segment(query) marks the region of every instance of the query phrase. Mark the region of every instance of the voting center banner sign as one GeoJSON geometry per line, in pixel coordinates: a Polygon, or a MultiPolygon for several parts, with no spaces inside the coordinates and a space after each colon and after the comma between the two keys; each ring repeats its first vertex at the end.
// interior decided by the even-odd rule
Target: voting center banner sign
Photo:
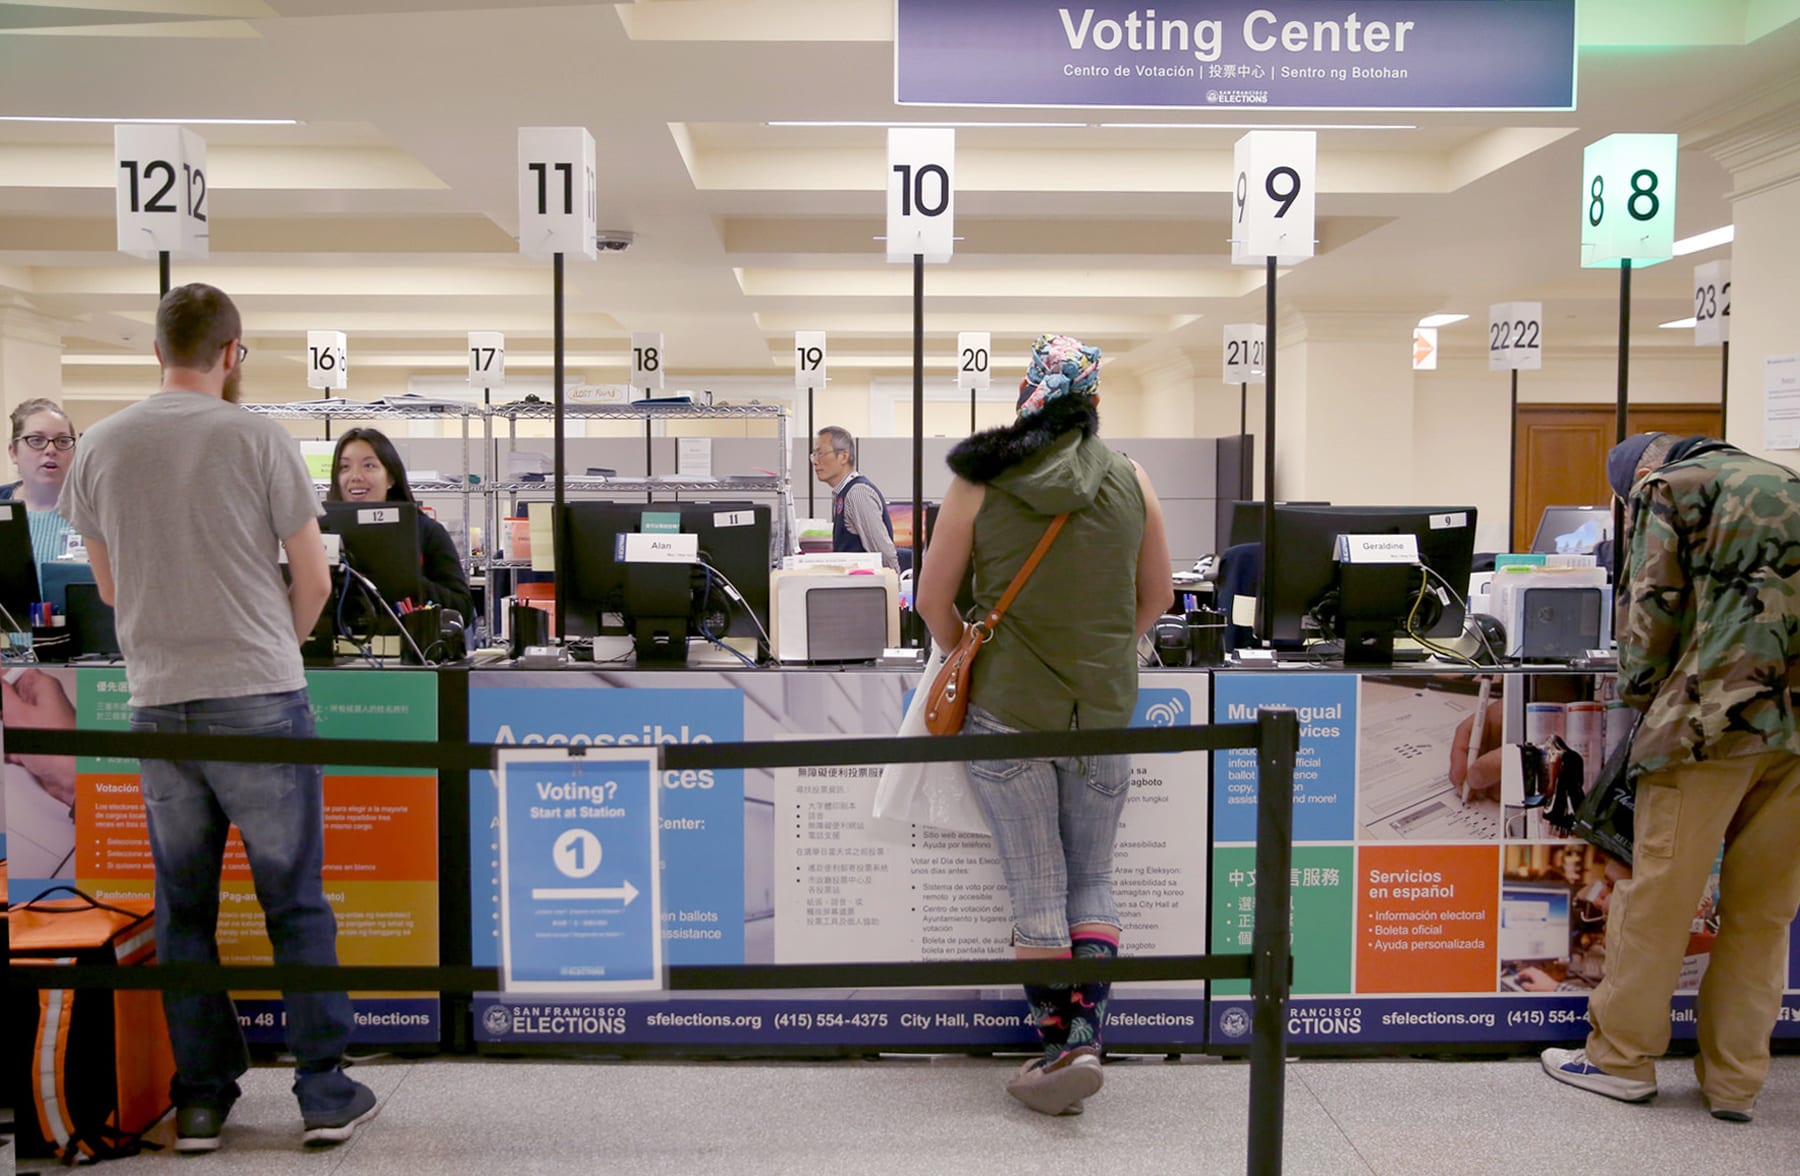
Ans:
{"type": "Polygon", "coordinates": [[[1239,108],[1302,110],[1574,110],[1576,103],[1576,0],[1171,0],[1141,5],[1122,0],[1086,4],[1028,0],[896,0],[896,101],[903,104],[1206,109],[1239,108]]]}

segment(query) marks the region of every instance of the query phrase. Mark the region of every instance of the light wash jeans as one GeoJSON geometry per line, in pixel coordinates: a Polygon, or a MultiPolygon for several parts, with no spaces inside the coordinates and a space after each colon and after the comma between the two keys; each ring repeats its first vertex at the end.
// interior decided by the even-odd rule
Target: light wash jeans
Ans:
{"type": "MultiPolygon", "coordinates": [[[[1070,926],[1093,922],[1120,928],[1112,887],[1113,849],[1129,785],[1130,765],[1128,756],[969,761],[968,768],[976,798],[989,824],[1011,898],[1015,945],[1039,948],[1070,947],[1070,926]]],[[[1018,732],[971,703],[962,734],[1008,734],[1018,732]]]]}
{"type": "MultiPolygon", "coordinates": [[[[140,770],[155,872],[156,932],[159,960],[166,963],[216,963],[219,959],[216,937],[223,857],[230,825],[239,828],[277,964],[337,965],[335,917],[321,887],[324,840],[322,773],[320,766],[186,761],[142,760],[140,770]]],[[[163,1001],[177,1069],[170,1091],[175,1104],[227,1107],[239,1094],[236,1079],[248,1069],[248,1055],[234,1005],[227,992],[167,992],[163,1001]]],[[[312,737],[315,730],[308,695],[300,691],[132,709],[130,728],[136,732],[312,737]]],[[[287,1043],[297,1062],[297,1090],[306,1108],[308,1078],[335,1071],[353,1027],[352,1005],[346,993],[285,993],[287,1043]]]]}

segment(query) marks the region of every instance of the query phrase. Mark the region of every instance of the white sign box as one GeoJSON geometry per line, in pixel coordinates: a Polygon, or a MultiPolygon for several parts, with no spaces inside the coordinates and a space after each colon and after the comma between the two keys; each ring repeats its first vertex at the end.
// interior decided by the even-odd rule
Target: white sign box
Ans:
{"type": "Polygon", "coordinates": [[[307,331],[306,347],[307,387],[314,389],[327,390],[347,388],[347,338],[344,332],[332,331],[307,331]]]}
{"type": "Polygon", "coordinates": [[[205,143],[198,135],[176,125],[115,125],[115,165],[118,250],[129,255],[152,260],[165,251],[175,260],[205,260],[209,255],[209,210],[205,143]]]}
{"type": "Polygon", "coordinates": [[[1731,289],[1731,261],[1722,260],[1696,267],[1694,274],[1695,345],[1725,344],[1730,339],[1731,289]]]}
{"type": "Polygon", "coordinates": [[[986,392],[991,386],[991,332],[959,332],[957,339],[957,385],[960,392],[986,392]]]}
{"type": "Polygon", "coordinates": [[[637,332],[630,336],[632,377],[631,382],[633,388],[648,391],[659,391],[664,387],[663,336],[662,332],[637,332]]]}
{"type": "Polygon", "coordinates": [[[1253,131],[1238,139],[1234,152],[1234,180],[1231,209],[1232,260],[1235,265],[1262,264],[1272,255],[1284,266],[1314,257],[1316,164],[1316,131],[1253,131]]]}
{"type": "Polygon", "coordinates": [[[825,331],[796,331],[794,339],[795,361],[795,386],[797,390],[822,388],[827,381],[827,339],[825,331]]]}
{"type": "Polygon", "coordinates": [[[890,128],[888,132],[887,214],[886,258],[889,262],[908,261],[918,254],[931,263],[949,262],[953,253],[955,130],[935,128],[890,128]]]}
{"type": "Polygon", "coordinates": [[[1678,136],[1671,134],[1613,134],[1588,146],[1584,153],[1581,204],[1581,265],[1588,268],[1617,268],[1622,260],[1629,259],[1634,267],[1652,265],[1672,258],[1675,222],[1678,136]]]}
{"type": "Polygon", "coordinates": [[[1266,367],[1265,324],[1253,324],[1228,324],[1223,329],[1223,382],[1230,384],[1264,384],[1266,367]]]}
{"type": "Polygon", "coordinates": [[[518,192],[520,252],[528,258],[547,259],[556,253],[596,258],[597,192],[594,139],[585,127],[525,127],[518,131],[518,192]]]}
{"type": "Polygon", "coordinates": [[[1540,370],[1542,365],[1542,302],[1510,302],[1490,305],[1488,329],[1488,365],[1490,371],[1519,370],[1540,370]]]}
{"type": "Polygon", "coordinates": [[[503,332],[471,331],[468,335],[469,367],[469,383],[475,387],[497,388],[505,385],[505,346],[503,332]]]}

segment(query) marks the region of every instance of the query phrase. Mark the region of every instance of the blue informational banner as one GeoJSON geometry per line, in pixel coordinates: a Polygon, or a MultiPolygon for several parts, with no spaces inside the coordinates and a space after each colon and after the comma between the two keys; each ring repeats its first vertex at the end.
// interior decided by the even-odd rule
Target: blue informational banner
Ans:
{"type": "Polygon", "coordinates": [[[664,984],[660,899],[659,782],[655,749],[573,749],[504,751],[499,761],[500,905],[502,913],[502,984],[508,992],[586,994],[657,990],[664,984]]]}
{"type": "MultiPolygon", "coordinates": [[[[1294,841],[1351,841],[1354,834],[1358,678],[1355,674],[1276,673],[1222,673],[1214,676],[1215,721],[1223,723],[1254,722],[1258,706],[1286,706],[1299,712],[1300,744],[1296,762],[1294,793],[1294,841]]],[[[1214,838],[1216,843],[1254,843],[1256,830],[1257,764],[1255,749],[1234,749],[1214,752],[1214,838]]]]}
{"type": "Polygon", "coordinates": [[[1037,0],[896,0],[896,100],[903,104],[1067,107],[1400,110],[1572,110],[1576,104],[1576,0],[1169,0],[1143,5],[1121,0],[1084,5],[1037,0]]]}

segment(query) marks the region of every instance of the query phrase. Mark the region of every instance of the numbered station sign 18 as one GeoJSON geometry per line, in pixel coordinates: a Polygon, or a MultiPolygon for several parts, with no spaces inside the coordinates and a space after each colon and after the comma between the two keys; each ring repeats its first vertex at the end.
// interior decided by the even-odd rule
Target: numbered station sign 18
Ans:
{"type": "Polygon", "coordinates": [[[1731,261],[1721,260],[1696,267],[1694,274],[1695,345],[1712,345],[1726,343],[1730,340],[1731,304],[1731,261]]]}
{"type": "Polygon", "coordinates": [[[1581,243],[1583,268],[1616,268],[1628,258],[1635,269],[1669,260],[1672,256],[1676,206],[1678,137],[1673,134],[1613,134],[1588,146],[1584,152],[1581,200],[1581,243]]]}
{"type": "Polygon", "coordinates": [[[209,210],[205,142],[196,134],[178,126],[121,124],[115,127],[115,164],[118,249],[129,255],[152,260],[165,251],[175,260],[205,260],[209,255],[209,210]]]}
{"type": "Polygon", "coordinates": [[[1488,329],[1488,365],[1490,371],[1523,370],[1539,370],[1542,365],[1542,302],[1510,302],[1490,305],[1488,329]]]}
{"type": "Polygon", "coordinates": [[[662,332],[640,332],[631,334],[631,386],[646,391],[661,391],[664,387],[663,336],[662,332]]]}
{"type": "Polygon", "coordinates": [[[525,127],[518,131],[519,243],[523,256],[546,260],[556,253],[596,258],[597,196],[594,138],[584,127],[525,127]]]}
{"type": "Polygon", "coordinates": [[[954,129],[920,128],[890,128],[888,134],[887,213],[886,257],[889,262],[909,261],[921,253],[929,263],[948,263],[953,253],[955,133],[954,129]]]}
{"type": "Polygon", "coordinates": [[[1276,257],[1278,264],[1287,265],[1314,257],[1316,165],[1316,133],[1309,131],[1252,131],[1235,143],[1231,212],[1232,261],[1234,265],[1263,264],[1270,255],[1276,257]]]}
{"type": "Polygon", "coordinates": [[[1223,327],[1223,382],[1232,385],[1265,383],[1265,360],[1266,334],[1264,324],[1229,324],[1223,327]]]}
{"type": "Polygon", "coordinates": [[[347,338],[344,332],[330,331],[308,331],[306,342],[307,385],[310,389],[330,390],[342,390],[347,388],[347,338]]]}
{"type": "Polygon", "coordinates": [[[991,332],[959,332],[957,339],[957,384],[959,392],[983,392],[989,389],[991,382],[991,332]]]}
{"type": "Polygon", "coordinates": [[[496,388],[505,386],[505,346],[503,333],[490,331],[472,331],[468,333],[469,382],[472,387],[496,388]]]}
{"type": "Polygon", "coordinates": [[[796,331],[794,338],[795,369],[795,388],[799,390],[823,388],[827,380],[827,340],[825,331],[796,331]]]}

